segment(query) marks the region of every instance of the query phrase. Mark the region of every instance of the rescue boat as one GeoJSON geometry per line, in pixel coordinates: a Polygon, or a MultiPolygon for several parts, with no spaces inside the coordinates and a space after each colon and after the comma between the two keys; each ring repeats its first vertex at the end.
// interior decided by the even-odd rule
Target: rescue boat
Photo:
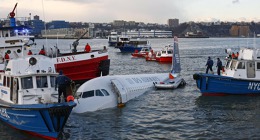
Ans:
{"type": "Polygon", "coordinates": [[[39,55],[33,55],[29,56],[14,58],[0,63],[4,68],[0,73],[0,92],[1,90],[0,99],[0,120],[6,123],[14,128],[21,130],[33,135],[47,139],[58,139],[61,134],[71,112],[72,108],[76,106],[73,96],[68,97],[69,102],[58,103],[58,93],[55,89],[55,79],[57,75],[54,64],[50,58],[45,56],[39,55]]]}
{"type": "MultiPolygon", "coordinates": [[[[204,73],[196,73],[192,76],[196,82],[197,88],[201,91],[202,95],[211,96],[234,95],[260,95],[260,50],[255,48],[241,48],[239,52],[239,54],[238,58],[235,58],[229,57],[226,59],[226,63],[221,74],[221,75],[208,74],[204,73]]],[[[230,50],[232,49],[227,49],[230,50]]]]}

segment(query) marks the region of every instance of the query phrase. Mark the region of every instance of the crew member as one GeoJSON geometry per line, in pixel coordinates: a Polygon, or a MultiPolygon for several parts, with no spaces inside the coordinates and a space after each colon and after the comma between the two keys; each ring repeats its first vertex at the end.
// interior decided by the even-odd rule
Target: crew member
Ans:
{"type": "Polygon", "coordinates": [[[59,71],[59,76],[56,77],[55,91],[56,90],[58,86],[58,101],[60,104],[61,100],[61,96],[63,93],[63,96],[65,100],[65,102],[67,102],[66,97],[67,99],[66,87],[71,83],[71,79],[64,75],[63,74],[62,70],[59,71]]]}
{"type": "Polygon", "coordinates": [[[212,59],[210,58],[212,57],[208,57],[208,59],[206,65],[207,66],[206,73],[208,73],[209,68],[211,72],[214,73],[212,69],[212,67],[214,63],[212,59]]]}
{"type": "Polygon", "coordinates": [[[46,55],[45,50],[43,49],[41,49],[39,53],[41,55],[46,55]]]}
{"type": "Polygon", "coordinates": [[[217,69],[217,74],[220,75],[220,71],[222,70],[222,63],[220,59],[218,57],[217,60],[217,67],[216,65],[217,69]]]}
{"type": "Polygon", "coordinates": [[[6,51],[5,55],[4,59],[5,57],[5,60],[9,60],[10,58],[8,53],[6,51]]]}
{"type": "Polygon", "coordinates": [[[32,55],[32,51],[30,49],[27,54],[28,55],[32,55]]]}
{"type": "Polygon", "coordinates": [[[91,48],[89,44],[87,43],[85,47],[85,50],[87,53],[91,51],[91,48]]]}

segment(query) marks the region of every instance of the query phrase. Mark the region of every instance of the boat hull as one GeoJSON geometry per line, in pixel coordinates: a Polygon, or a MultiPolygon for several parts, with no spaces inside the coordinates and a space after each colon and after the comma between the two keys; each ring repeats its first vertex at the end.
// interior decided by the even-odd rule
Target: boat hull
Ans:
{"type": "Polygon", "coordinates": [[[77,83],[82,83],[86,81],[97,77],[104,76],[109,74],[110,61],[107,54],[103,54],[96,53],[85,53],[73,55],[74,54],[64,55],[56,58],[52,58],[55,63],[56,71],[58,71],[62,70],[64,74],[77,83]]]}
{"type": "Polygon", "coordinates": [[[0,119],[12,127],[29,133],[29,134],[33,135],[47,139],[57,139],[62,131],[65,124],[71,112],[72,108],[76,106],[75,102],[62,103],[58,104],[42,104],[20,105],[4,105],[1,101],[0,109],[1,113],[0,114],[0,119]]]}
{"type": "Polygon", "coordinates": [[[122,46],[124,47],[119,47],[120,51],[124,53],[132,53],[136,51],[137,49],[138,52],[141,51],[142,47],[138,47],[128,46],[122,46]]]}
{"type": "Polygon", "coordinates": [[[199,88],[203,96],[204,95],[212,96],[231,95],[260,95],[260,81],[253,80],[247,79],[238,79],[230,77],[216,75],[210,74],[201,73],[197,73],[193,75],[194,80],[196,80],[197,88],[199,88]]]}
{"type": "Polygon", "coordinates": [[[172,57],[160,57],[156,58],[156,61],[163,63],[172,63],[172,57]]]}

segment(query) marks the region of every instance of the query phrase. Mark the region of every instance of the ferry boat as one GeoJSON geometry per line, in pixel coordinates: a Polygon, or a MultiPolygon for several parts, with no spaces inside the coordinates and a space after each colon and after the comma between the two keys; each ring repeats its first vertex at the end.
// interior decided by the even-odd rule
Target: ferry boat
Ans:
{"type": "Polygon", "coordinates": [[[61,134],[70,114],[72,110],[76,105],[73,96],[69,96],[69,102],[57,103],[58,99],[58,94],[55,88],[55,79],[58,74],[56,72],[55,67],[50,57],[39,55],[28,56],[15,58],[1,62],[0,65],[6,67],[0,71],[0,113],[0,120],[6,123],[16,129],[21,130],[33,135],[47,139],[58,139],[60,134],[61,134]]]}
{"type": "Polygon", "coordinates": [[[249,48],[241,48],[239,52],[239,55],[237,59],[233,59],[229,57],[226,61],[226,64],[223,70],[221,75],[217,75],[201,73],[195,73],[193,76],[194,80],[196,80],[197,88],[201,91],[202,95],[216,96],[217,95],[260,95],[260,51],[259,49],[249,48]]]}
{"type": "MultiPolygon", "coordinates": [[[[88,80],[101,76],[107,75],[109,74],[110,60],[108,57],[108,52],[102,49],[98,50],[91,50],[90,52],[82,51],[77,51],[77,47],[79,43],[79,41],[86,33],[83,34],[83,35],[73,42],[72,47],[73,45],[73,50],[71,50],[64,52],[59,51],[58,47],[53,48],[49,47],[43,47],[47,53],[46,56],[49,56],[55,64],[56,71],[63,70],[64,74],[74,81],[78,83],[82,83],[88,80]]],[[[16,26],[16,22],[14,17],[6,20],[10,21],[10,25],[5,27],[0,27],[0,57],[4,58],[5,53],[9,53],[10,59],[26,55],[29,50],[33,48],[32,46],[36,46],[36,43],[34,41],[34,37],[29,35],[29,31],[28,27],[24,26],[16,26]]],[[[34,54],[38,54],[38,52],[41,48],[37,48],[37,52],[33,52],[34,54]]]]}
{"type": "Polygon", "coordinates": [[[116,46],[119,41],[119,34],[118,36],[117,32],[111,32],[111,33],[108,37],[108,46],[116,46]]]}
{"type": "Polygon", "coordinates": [[[146,57],[146,61],[155,61],[163,63],[172,63],[173,55],[173,46],[171,45],[167,45],[169,46],[164,46],[166,47],[161,50],[156,52],[150,51],[146,57]]]}
{"type": "Polygon", "coordinates": [[[126,53],[133,53],[137,50],[138,52],[141,51],[142,48],[145,47],[151,47],[150,42],[148,40],[140,39],[131,39],[130,41],[124,42],[120,41],[122,42],[118,42],[117,48],[119,48],[121,52],[126,53]]]}
{"type": "Polygon", "coordinates": [[[150,47],[143,47],[138,53],[137,49],[136,52],[131,54],[133,57],[146,57],[147,54],[148,56],[148,53],[153,49],[150,47]]]}

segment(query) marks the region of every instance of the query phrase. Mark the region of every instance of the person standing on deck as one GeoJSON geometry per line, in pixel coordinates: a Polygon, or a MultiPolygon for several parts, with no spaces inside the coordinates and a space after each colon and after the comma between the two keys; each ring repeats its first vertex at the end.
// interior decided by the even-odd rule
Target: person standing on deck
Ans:
{"type": "Polygon", "coordinates": [[[222,63],[220,59],[218,57],[217,60],[217,67],[216,65],[217,69],[217,74],[220,75],[220,71],[222,70],[222,63]]]}
{"type": "Polygon", "coordinates": [[[85,47],[85,50],[88,54],[91,50],[91,48],[89,44],[87,43],[85,47]]]}
{"type": "Polygon", "coordinates": [[[209,68],[210,70],[214,75],[213,69],[212,71],[212,67],[214,63],[212,59],[210,58],[212,57],[208,57],[208,59],[206,65],[207,66],[206,73],[208,73],[209,68]]]}
{"type": "Polygon", "coordinates": [[[55,89],[56,91],[58,86],[58,100],[59,104],[61,101],[61,97],[62,93],[65,100],[65,102],[67,102],[66,98],[67,99],[66,87],[71,83],[71,79],[64,75],[63,74],[62,70],[59,71],[59,76],[56,77],[55,89]]]}

